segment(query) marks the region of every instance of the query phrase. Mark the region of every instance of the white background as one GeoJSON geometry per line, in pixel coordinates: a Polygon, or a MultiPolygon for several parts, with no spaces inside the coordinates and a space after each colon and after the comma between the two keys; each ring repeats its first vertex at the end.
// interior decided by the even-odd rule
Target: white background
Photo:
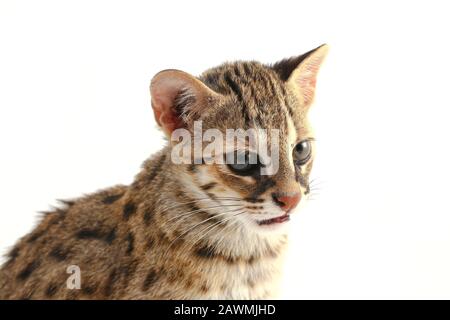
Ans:
{"type": "Polygon", "coordinates": [[[37,211],[48,209],[59,198],[70,198],[118,183],[130,183],[143,160],[162,146],[162,136],[156,128],[149,102],[148,84],[153,74],[164,68],[178,68],[196,75],[205,69],[229,60],[248,59],[270,62],[304,52],[326,42],[332,49],[319,77],[317,96],[312,118],[317,133],[318,153],[313,176],[322,182],[320,193],[293,221],[293,239],[287,267],[283,298],[450,298],[450,231],[448,126],[450,105],[449,91],[450,57],[448,9],[443,1],[364,1],[295,1],[290,2],[276,1],[178,1],[1,1],[0,5],[0,139],[1,147],[0,186],[0,249],[3,253],[36,223],[37,211]]]}

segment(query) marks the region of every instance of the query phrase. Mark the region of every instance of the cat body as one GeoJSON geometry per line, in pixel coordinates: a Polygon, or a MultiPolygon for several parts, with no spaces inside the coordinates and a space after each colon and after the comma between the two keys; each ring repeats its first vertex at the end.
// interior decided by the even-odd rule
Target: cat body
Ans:
{"type": "MultiPolygon", "coordinates": [[[[263,164],[234,165],[198,163],[176,164],[173,160],[174,141],[145,162],[141,171],[130,186],[116,186],[74,200],[64,201],[61,207],[45,214],[37,227],[14,246],[0,272],[0,299],[263,299],[275,297],[282,272],[283,260],[288,244],[288,220],[294,209],[309,194],[309,178],[313,156],[313,136],[307,120],[307,111],[312,101],[317,71],[326,53],[326,46],[322,46],[303,55],[268,66],[253,62],[229,63],[209,70],[197,78],[176,70],[167,70],[155,75],[151,85],[152,105],[157,122],[169,138],[175,130],[182,128],[192,132],[194,121],[202,121],[203,129],[215,128],[223,132],[228,128],[252,128],[277,129],[279,133],[279,163],[276,174],[262,176],[258,170],[263,164]]],[[[270,133],[266,133],[262,139],[269,139],[270,133]]]]}

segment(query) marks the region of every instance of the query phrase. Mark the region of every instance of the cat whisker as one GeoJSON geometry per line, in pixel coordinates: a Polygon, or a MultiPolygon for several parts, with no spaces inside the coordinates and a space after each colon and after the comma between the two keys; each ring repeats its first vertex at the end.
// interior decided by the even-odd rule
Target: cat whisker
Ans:
{"type": "Polygon", "coordinates": [[[170,228],[169,226],[169,231],[173,231],[177,228],[177,224],[182,221],[185,220],[199,212],[205,211],[205,212],[209,209],[215,209],[225,207],[241,207],[240,205],[236,204],[228,204],[230,205],[226,205],[214,206],[205,208],[201,208],[183,213],[172,218],[165,222],[165,224],[169,224],[173,226],[170,228]],[[171,221],[175,221],[171,223],[170,224],[171,221]]]}
{"type": "MultiPolygon", "coordinates": [[[[189,204],[193,204],[202,201],[215,201],[211,198],[199,198],[201,199],[196,199],[191,201],[178,203],[172,206],[168,207],[158,213],[163,213],[170,210],[175,208],[178,207],[189,204]]],[[[234,201],[242,201],[242,200],[238,198],[228,197],[218,197],[217,199],[221,200],[234,201]]]]}
{"type": "Polygon", "coordinates": [[[326,184],[324,183],[317,183],[313,184],[310,184],[309,187],[312,188],[320,188],[324,186],[326,184]]]}
{"type": "Polygon", "coordinates": [[[198,234],[201,234],[201,237],[195,241],[193,242],[192,246],[193,246],[197,243],[203,238],[210,232],[217,227],[222,224],[227,222],[231,220],[236,216],[240,214],[244,213],[244,211],[241,211],[236,214],[232,215],[232,216],[219,221],[216,223],[201,230],[198,234]],[[206,231],[207,230],[209,231],[206,231]]]}
{"type": "Polygon", "coordinates": [[[183,237],[192,230],[202,224],[206,222],[216,218],[220,216],[234,212],[238,210],[242,210],[243,208],[241,207],[240,209],[236,209],[224,212],[213,216],[201,221],[202,222],[200,222],[189,228],[181,234],[174,239],[169,245],[167,250],[171,248],[171,247],[176,241],[182,237],[183,237]]]}
{"type": "MultiPolygon", "coordinates": [[[[220,237],[219,240],[216,241],[217,245],[222,244],[225,240],[230,234],[231,233],[237,231],[235,230],[237,229],[233,228],[241,222],[237,219],[235,219],[235,221],[230,224],[227,226],[226,226],[224,230],[228,228],[229,230],[225,233],[226,232],[222,232],[220,237]]],[[[235,214],[238,215],[240,214],[235,214]]]]}
{"type": "Polygon", "coordinates": [[[190,216],[194,213],[195,213],[203,211],[206,211],[210,209],[213,209],[225,207],[229,207],[242,206],[238,204],[223,204],[225,205],[214,206],[210,207],[200,208],[186,212],[171,218],[169,220],[165,221],[167,223],[179,218],[187,218],[185,217],[190,216]]]}
{"type": "Polygon", "coordinates": [[[317,178],[315,179],[313,179],[309,181],[309,185],[312,186],[316,186],[325,184],[325,181],[318,180],[317,178]]]}
{"type": "MultiPolygon", "coordinates": [[[[206,237],[206,235],[216,228],[222,224],[227,222],[233,219],[238,215],[242,214],[246,211],[241,211],[236,214],[232,215],[232,216],[222,220],[213,225],[203,229],[198,233],[202,235],[189,247],[191,248],[193,247],[199,242],[206,237]]],[[[228,228],[238,223],[240,221],[236,220],[231,224],[226,226],[225,228],[228,228]]],[[[221,239],[216,243],[222,242],[225,237],[225,235],[222,235],[221,239]]]]}

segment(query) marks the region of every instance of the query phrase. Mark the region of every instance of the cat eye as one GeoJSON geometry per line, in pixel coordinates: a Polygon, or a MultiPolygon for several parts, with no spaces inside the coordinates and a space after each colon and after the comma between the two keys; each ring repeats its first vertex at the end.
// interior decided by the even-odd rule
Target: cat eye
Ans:
{"type": "Polygon", "coordinates": [[[238,159],[238,152],[234,153],[234,159],[233,163],[229,163],[228,166],[233,173],[244,176],[251,175],[255,173],[260,167],[261,165],[256,154],[250,154],[246,153],[244,156],[244,161],[239,161],[244,163],[238,163],[237,159],[238,159]]]}
{"type": "Polygon", "coordinates": [[[304,140],[296,145],[293,151],[293,158],[296,165],[304,165],[311,157],[312,151],[311,142],[308,140],[304,140]]]}

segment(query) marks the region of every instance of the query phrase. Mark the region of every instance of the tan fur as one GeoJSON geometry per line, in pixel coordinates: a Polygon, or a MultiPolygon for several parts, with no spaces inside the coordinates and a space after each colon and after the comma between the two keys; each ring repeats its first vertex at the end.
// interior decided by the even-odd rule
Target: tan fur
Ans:
{"type": "MultiPolygon", "coordinates": [[[[240,299],[261,299],[274,297],[287,243],[286,229],[264,231],[253,221],[253,217],[268,217],[281,210],[272,202],[271,193],[278,191],[288,192],[300,190],[303,196],[309,192],[308,179],[313,160],[301,168],[293,166],[292,149],[300,140],[312,138],[306,116],[309,106],[300,101],[301,94],[281,76],[283,65],[267,66],[254,62],[237,62],[225,64],[210,70],[200,76],[194,90],[214,92],[215,98],[211,100],[205,94],[200,102],[184,98],[177,100],[184,108],[189,103],[195,103],[182,115],[184,123],[194,120],[202,120],[205,128],[255,128],[280,129],[280,169],[275,175],[256,179],[233,174],[224,164],[175,165],[171,161],[171,145],[167,146],[144,163],[142,170],[130,186],[116,186],[63,204],[61,208],[46,214],[36,228],[17,243],[0,271],[0,299],[240,299]],[[66,288],[67,275],[66,270],[69,265],[78,265],[81,270],[81,290],[66,288]],[[270,182],[267,188],[260,189],[265,180],[270,182]]],[[[163,110],[154,105],[156,119],[167,133],[173,129],[164,126],[163,110]]],[[[169,103],[177,97],[168,98],[162,94],[162,103],[169,103]]],[[[191,81],[186,73],[181,81],[191,81]]],[[[178,125],[177,120],[170,125],[178,125]]],[[[199,92],[193,92],[195,98],[199,92]]]]}

